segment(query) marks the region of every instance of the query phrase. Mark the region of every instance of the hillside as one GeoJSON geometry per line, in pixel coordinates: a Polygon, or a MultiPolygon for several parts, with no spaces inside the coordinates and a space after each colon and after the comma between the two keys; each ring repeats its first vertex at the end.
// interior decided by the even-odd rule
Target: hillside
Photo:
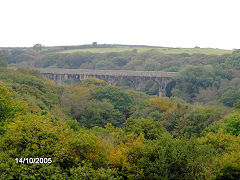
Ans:
{"type": "Polygon", "coordinates": [[[65,49],[57,47],[54,49],[13,49],[1,51],[0,67],[0,179],[153,179],[199,179],[238,179],[239,175],[240,123],[240,52],[236,50],[229,54],[217,55],[181,53],[164,54],[156,50],[140,51],[134,49],[130,51],[97,53],[89,52],[61,53],[65,49]],[[115,87],[102,80],[92,78],[81,80],[68,79],[60,87],[53,81],[43,78],[38,71],[25,68],[17,68],[22,66],[35,67],[44,67],[101,69],[158,70],[180,72],[174,79],[175,83],[167,89],[169,97],[160,98],[154,95],[159,92],[155,82],[151,80],[145,82],[141,88],[141,92],[132,90],[128,81],[119,81],[115,87]]]}
{"type": "Polygon", "coordinates": [[[168,179],[194,179],[200,176],[206,179],[211,179],[224,177],[239,177],[235,170],[239,167],[238,158],[240,146],[238,125],[240,121],[239,100],[234,109],[219,105],[191,105],[178,98],[161,98],[130,90],[125,90],[109,85],[105,82],[97,79],[86,79],[81,82],[71,82],[74,84],[58,86],[52,81],[44,78],[36,71],[23,68],[13,70],[0,67],[0,121],[0,154],[0,178],[5,179],[26,178],[30,177],[38,179],[123,179],[150,179],[155,176],[158,180],[164,177],[168,179]],[[34,163],[36,159],[40,159],[38,164],[34,163]],[[47,162],[42,164],[41,159],[47,162]]]}

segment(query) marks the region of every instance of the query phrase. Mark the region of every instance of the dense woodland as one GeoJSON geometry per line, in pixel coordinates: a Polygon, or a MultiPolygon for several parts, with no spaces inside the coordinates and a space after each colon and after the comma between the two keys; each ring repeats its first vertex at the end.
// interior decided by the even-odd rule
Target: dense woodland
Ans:
{"type": "Polygon", "coordinates": [[[92,53],[86,52],[65,54],[54,51],[49,51],[29,49],[25,50],[16,49],[0,51],[0,172],[1,179],[240,179],[240,52],[236,50],[232,54],[218,55],[194,54],[163,54],[152,50],[144,52],[132,51],[104,53],[92,53]],[[118,87],[112,86],[102,80],[90,78],[80,82],[72,80],[60,86],[56,85],[54,81],[42,77],[38,71],[26,68],[22,68],[18,66],[96,69],[161,70],[179,72],[175,80],[175,86],[169,87],[169,97],[162,98],[157,96],[157,88],[153,81],[146,82],[142,88],[142,92],[138,92],[129,87],[127,82],[120,82],[118,87]],[[15,158],[31,158],[52,158],[53,163],[47,164],[16,163],[15,158]],[[20,68],[15,69],[7,68],[13,66],[20,68]]]}

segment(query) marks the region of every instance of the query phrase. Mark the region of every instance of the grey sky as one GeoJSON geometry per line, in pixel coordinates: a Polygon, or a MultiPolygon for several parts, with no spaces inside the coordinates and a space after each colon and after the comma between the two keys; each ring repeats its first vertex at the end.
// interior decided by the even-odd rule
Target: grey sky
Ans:
{"type": "Polygon", "coordinates": [[[40,0],[0,0],[1,7],[0,16],[1,23],[0,32],[0,47],[7,46],[31,46],[38,43],[48,46],[57,45],[75,45],[92,43],[94,41],[100,43],[139,44],[178,47],[193,47],[197,45],[201,47],[208,47],[229,49],[236,48],[240,48],[240,22],[239,24],[240,13],[239,9],[240,5],[240,0],[40,0]]]}

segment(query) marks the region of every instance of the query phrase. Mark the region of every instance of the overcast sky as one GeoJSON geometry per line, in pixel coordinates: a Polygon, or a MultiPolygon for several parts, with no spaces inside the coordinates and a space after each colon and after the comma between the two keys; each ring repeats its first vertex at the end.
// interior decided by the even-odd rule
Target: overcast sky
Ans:
{"type": "Polygon", "coordinates": [[[174,47],[195,47],[193,46],[220,48],[227,49],[240,48],[240,0],[1,0],[0,3],[1,8],[0,13],[0,47],[13,46],[21,47],[32,46],[38,42],[46,46],[61,45],[73,45],[88,44],[96,41],[100,44],[137,44],[152,45],[174,47]]]}

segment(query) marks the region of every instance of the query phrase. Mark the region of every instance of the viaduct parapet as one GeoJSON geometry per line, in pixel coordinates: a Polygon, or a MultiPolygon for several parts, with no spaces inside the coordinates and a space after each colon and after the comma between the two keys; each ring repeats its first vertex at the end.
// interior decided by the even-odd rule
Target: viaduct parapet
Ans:
{"type": "Polygon", "coordinates": [[[148,80],[152,80],[158,84],[159,90],[159,96],[162,97],[166,96],[166,88],[169,83],[173,81],[173,77],[177,74],[176,72],[172,72],[152,71],[139,71],[117,70],[100,70],[78,69],[67,69],[47,68],[38,68],[38,69],[43,76],[50,79],[54,80],[57,84],[61,85],[64,81],[71,78],[80,80],[88,78],[96,78],[104,80],[110,84],[112,85],[116,85],[118,81],[122,80],[126,80],[132,83],[134,89],[139,91],[143,83],[147,81],[148,80]]]}

